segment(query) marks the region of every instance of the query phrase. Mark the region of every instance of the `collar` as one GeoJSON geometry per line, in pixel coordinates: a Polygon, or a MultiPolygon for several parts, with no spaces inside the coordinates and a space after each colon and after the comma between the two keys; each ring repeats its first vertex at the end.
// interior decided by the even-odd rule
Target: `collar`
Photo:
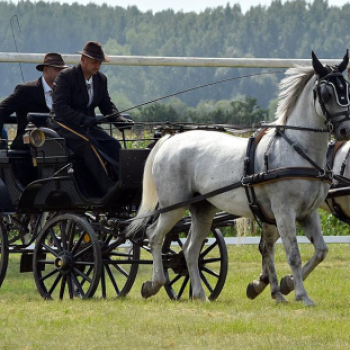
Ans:
{"type": "Polygon", "coordinates": [[[45,80],[44,76],[42,76],[42,83],[44,91],[44,94],[48,94],[46,93],[53,91],[51,87],[49,86],[45,80]]]}

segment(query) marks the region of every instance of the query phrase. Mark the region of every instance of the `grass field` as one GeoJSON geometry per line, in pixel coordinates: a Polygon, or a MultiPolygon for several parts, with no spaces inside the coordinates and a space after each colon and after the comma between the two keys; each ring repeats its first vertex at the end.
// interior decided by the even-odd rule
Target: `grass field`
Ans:
{"type": "MultiPolygon", "coordinates": [[[[187,301],[175,302],[169,300],[164,291],[150,300],[142,300],[140,293],[141,284],[151,276],[150,266],[143,266],[140,270],[134,286],[126,299],[120,300],[115,298],[65,301],[44,301],[37,293],[32,273],[19,274],[19,256],[11,255],[8,274],[0,291],[0,349],[112,349],[284,349],[350,349],[350,250],[347,244],[329,246],[330,250],[326,259],[305,283],[310,297],[317,303],[316,307],[306,308],[300,303],[294,302],[294,293],[288,296],[289,304],[276,304],[270,297],[268,289],[259,298],[253,301],[246,299],[245,290],[248,283],[257,278],[260,272],[260,257],[256,246],[229,246],[229,275],[224,289],[216,302],[206,303],[187,301]]],[[[289,273],[282,247],[278,245],[276,257],[279,277],[289,273]]],[[[300,245],[303,261],[311,257],[313,251],[311,245],[300,245]]]]}

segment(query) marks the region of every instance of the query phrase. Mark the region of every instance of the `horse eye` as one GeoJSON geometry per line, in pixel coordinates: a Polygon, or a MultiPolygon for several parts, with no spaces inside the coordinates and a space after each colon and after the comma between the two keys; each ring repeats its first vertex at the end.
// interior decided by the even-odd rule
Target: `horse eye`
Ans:
{"type": "Polygon", "coordinates": [[[321,88],[321,97],[324,103],[328,103],[330,100],[332,96],[330,90],[330,88],[326,86],[325,86],[321,88]]]}

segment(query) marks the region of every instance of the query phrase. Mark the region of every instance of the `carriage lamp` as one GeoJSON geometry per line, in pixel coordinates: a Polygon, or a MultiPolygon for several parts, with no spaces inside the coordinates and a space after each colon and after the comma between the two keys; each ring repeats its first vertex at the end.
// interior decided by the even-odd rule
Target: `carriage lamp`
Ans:
{"type": "Polygon", "coordinates": [[[23,136],[23,143],[32,146],[36,148],[42,147],[45,142],[45,135],[43,131],[37,128],[36,127],[33,123],[29,123],[26,128],[25,130],[25,134],[23,136]]]}
{"type": "Polygon", "coordinates": [[[25,134],[23,136],[23,143],[32,146],[30,147],[32,158],[33,166],[36,167],[37,165],[37,148],[38,148],[44,145],[45,141],[45,135],[43,131],[37,128],[36,127],[33,123],[29,123],[26,128],[25,130],[25,134]]]}

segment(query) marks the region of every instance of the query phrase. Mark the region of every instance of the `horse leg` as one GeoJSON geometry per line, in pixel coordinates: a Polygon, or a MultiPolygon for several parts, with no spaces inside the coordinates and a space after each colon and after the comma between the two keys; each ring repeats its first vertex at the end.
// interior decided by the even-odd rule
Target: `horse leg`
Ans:
{"type": "Polygon", "coordinates": [[[160,214],[159,218],[149,227],[146,230],[146,234],[150,244],[151,250],[153,257],[153,271],[152,280],[144,283],[141,290],[142,297],[148,298],[156,294],[160,289],[166,282],[166,279],[164,273],[162,259],[162,253],[161,255],[163,241],[165,236],[173,227],[183,216],[185,212],[185,208],[181,208],[173,211],[160,214]]]}
{"type": "Polygon", "coordinates": [[[190,233],[183,247],[183,251],[189,273],[192,292],[192,299],[197,299],[203,301],[207,299],[201,282],[198,264],[199,255],[205,239],[208,235],[214,217],[217,209],[207,201],[191,205],[190,209],[191,215],[191,222],[190,233]]]}
{"type": "MultiPolygon", "coordinates": [[[[302,271],[302,277],[304,281],[308,276],[325,258],[328,252],[328,248],[325,242],[323,237],[321,225],[318,212],[314,211],[311,215],[307,216],[304,220],[298,221],[306,236],[310,241],[313,245],[315,250],[313,257],[303,266],[302,271]]],[[[281,289],[282,293],[286,295],[294,289],[294,280],[293,275],[288,275],[281,279],[281,289]]]]}
{"type": "Polygon", "coordinates": [[[275,244],[279,237],[279,234],[276,226],[270,225],[264,223],[262,227],[262,234],[259,246],[259,250],[261,254],[262,258],[262,271],[258,281],[254,281],[249,284],[247,288],[247,295],[249,299],[254,299],[263,292],[270,282],[271,284],[271,297],[278,302],[287,302],[286,298],[281,293],[279,285],[274,261],[275,261],[275,244]]]}
{"type": "Polygon", "coordinates": [[[295,294],[295,299],[298,301],[302,301],[305,306],[314,306],[315,304],[309,297],[304,286],[303,280],[302,265],[300,254],[297,242],[296,234],[295,215],[290,212],[282,212],[277,210],[276,212],[280,215],[275,215],[276,220],[278,229],[286,252],[287,260],[290,266],[294,278],[295,294]]]}

